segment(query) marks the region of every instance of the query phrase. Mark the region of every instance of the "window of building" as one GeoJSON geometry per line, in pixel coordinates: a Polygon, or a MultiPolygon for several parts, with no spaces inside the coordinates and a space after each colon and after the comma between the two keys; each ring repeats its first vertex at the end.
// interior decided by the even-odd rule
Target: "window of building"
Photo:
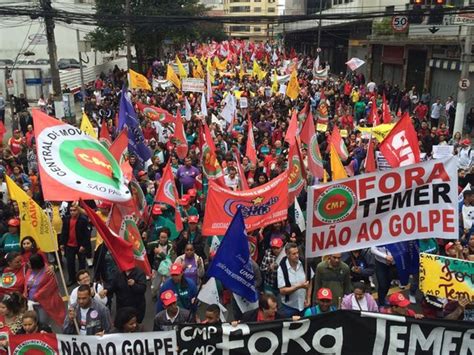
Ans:
{"type": "Polygon", "coordinates": [[[260,0],[254,0],[254,2],[260,3],[262,1],[260,0]]]}
{"type": "Polygon", "coordinates": [[[386,6],[385,11],[386,14],[389,15],[393,15],[395,10],[395,6],[393,5],[391,6],[386,6]]]}
{"type": "Polygon", "coordinates": [[[230,3],[237,3],[235,2],[243,3],[241,2],[245,3],[250,2],[250,0],[230,0],[230,3]]]}
{"type": "Polygon", "coordinates": [[[261,12],[261,7],[255,7],[254,10],[254,12],[258,13],[261,12]]]}
{"type": "Polygon", "coordinates": [[[232,6],[234,7],[230,7],[230,13],[248,12],[250,12],[250,6],[232,6]]]}
{"type": "Polygon", "coordinates": [[[255,32],[261,32],[261,28],[259,27],[254,27],[253,30],[255,32]]]}
{"type": "Polygon", "coordinates": [[[230,26],[230,31],[233,32],[250,32],[250,26],[234,25],[236,26],[230,26]]]}
{"type": "Polygon", "coordinates": [[[268,8],[268,12],[271,13],[275,13],[276,11],[277,10],[273,7],[269,7],[271,8],[268,8]]]}

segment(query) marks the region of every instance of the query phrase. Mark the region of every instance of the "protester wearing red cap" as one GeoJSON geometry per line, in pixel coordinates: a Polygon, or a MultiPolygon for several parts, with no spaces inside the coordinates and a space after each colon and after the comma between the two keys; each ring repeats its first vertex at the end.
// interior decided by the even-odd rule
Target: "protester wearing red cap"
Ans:
{"type": "Polygon", "coordinates": [[[390,308],[382,309],[382,313],[392,314],[406,316],[414,317],[420,319],[424,317],[422,314],[418,314],[414,311],[408,308],[410,302],[401,292],[397,292],[389,295],[388,301],[390,308]]]}
{"type": "Polygon", "coordinates": [[[333,296],[332,291],[328,288],[320,288],[317,292],[316,298],[317,302],[317,305],[306,309],[304,313],[304,317],[311,316],[335,311],[337,310],[336,306],[330,304],[333,302],[333,296]]]}
{"type": "Polygon", "coordinates": [[[190,321],[190,313],[188,310],[178,306],[177,301],[177,296],[173,290],[167,290],[162,292],[160,296],[160,300],[164,307],[164,309],[156,314],[154,321],[153,331],[165,331],[176,330],[178,325],[183,324],[190,321]]]}
{"type": "Polygon", "coordinates": [[[12,218],[8,220],[8,232],[5,233],[0,240],[0,247],[5,253],[14,252],[20,252],[20,238],[19,234],[20,226],[20,220],[17,218],[12,218]]]}
{"type": "Polygon", "coordinates": [[[201,234],[201,230],[199,226],[199,217],[196,213],[195,215],[188,215],[187,219],[187,223],[184,225],[185,229],[181,232],[179,237],[176,243],[176,249],[178,256],[184,253],[185,246],[189,243],[193,245],[197,255],[203,258],[205,257],[204,249],[205,245],[205,241],[201,234]]]}
{"type": "Polygon", "coordinates": [[[279,292],[277,282],[277,273],[279,262],[284,256],[283,247],[283,240],[278,237],[274,237],[270,243],[270,248],[265,251],[265,254],[260,265],[260,269],[262,273],[264,289],[265,293],[273,294],[274,296],[279,297],[279,292]]]}
{"type": "Polygon", "coordinates": [[[191,311],[195,310],[196,305],[193,303],[197,294],[197,286],[192,280],[188,278],[183,275],[183,265],[180,263],[173,263],[170,268],[169,272],[170,278],[164,282],[160,289],[160,296],[156,304],[156,314],[163,310],[164,306],[161,296],[164,292],[170,290],[177,295],[177,303],[180,308],[183,308],[191,311]]]}

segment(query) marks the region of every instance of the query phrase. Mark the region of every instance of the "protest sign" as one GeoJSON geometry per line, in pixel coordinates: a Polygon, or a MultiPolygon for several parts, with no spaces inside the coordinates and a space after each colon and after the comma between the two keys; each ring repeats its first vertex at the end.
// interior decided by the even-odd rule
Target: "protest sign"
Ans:
{"type": "Polygon", "coordinates": [[[206,205],[202,234],[205,235],[224,235],[229,225],[239,206],[242,206],[242,212],[245,222],[247,232],[257,229],[287,218],[288,185],[287,184],[288,178],[287,173],[283,173],[269,182],[261,186],[249,190],[239,191],[234,191],[223,187],[213,181],[209,181],[209,188],[206,205]]]}
{"type": "Polygon", "coordinates": [[[322,132],[326,132],[328,128],[328,125],[326,124],[318,123],[316,129],[317,131],[322,132]]]}
{"type": "Polygon", "coordinates": [[[432,150],[433,148],[433,158],[436,159],[440,159],[445,157],[449,157],[453,155],[454,147],[455,146],[449,145],[433,145],[432,150]]]}
{"type": "Polygon", "coordinates": [[[306,257],[313,257],[404,241],[437,237],[447,239],[456,239],[458,235],[457,175],[452,173],[456,171],[456,158],[446,158],[441,160],[433,160],[386,171],[367,174],[322,185],[311,186],[308,190],[306,245],[306,257]]]}
{"type": "Polygon", "coordinates": [[[49,354],[86,354],[109,355],[113,354],[117,355],[122,354],[144,354],[167,355],[176,354],[176,331],[166,331],[162,332],[133,333],[121,334],[107,334],[103,336],[85,336],[54,334],[42,334],[38,333],[12,336],[9,337],[10,354],[27,354],[31,351],[37,351],[34,353],[49,354]]]}
{"type": "Polygon", "coordinates": [[[197,92],[201,93],[205,92],[205,86],[204,79],[196,78],[183,78],[182,81],[182,91],[185,92],[197,92]]]}
{"type": "Polygon", "coordinates": [[[377,167],[379,171],[383,171],[391,169],[391,167],[381,152],[377,151],[376,150],[375,154],[377,165],[377,167]]]}
{"type": "Polygon", "coordinates": [[[247,97],[241,97],[239,101],[240,103],[240,107],[241,109],[249,107],[248,106],[248,101],[247,97]]]}
{"type": "Polygon", "coordinates": [[[420,253],[420,289],[424,294],[451,300],[458,300],[462,298],[467,298],[470,302],[474,302],[474,262],[453,258],[424,253],[420,253]]]}
{"type": "Polygon", "coordinates": [[[415,318],[374,313],[339,310],[311,317],[305,317],[298,321],[284,320],[280,321],[239,324],[235,327],[229,324],[201,325],[180,325],[177,333],[179,354],[188,355],[194,354],[233,355],[268,354],[441,354],[447,353],[458,354],[467,354],[473,351],[472,334],[472,323],[457,321],[435,320],[419,320],[415,318]]]}
{"type": "Polygon", "coordinates": [[[395,125],[394,123],[390,123],[388,124],[384,124],[378,125],[374,127],[363,127],[357,126],[356,129],[360,131],[362,134],[362,138],[368,139],[372,135],[379,143],[383,141],[385,138],[390,132],[395,125]]]}

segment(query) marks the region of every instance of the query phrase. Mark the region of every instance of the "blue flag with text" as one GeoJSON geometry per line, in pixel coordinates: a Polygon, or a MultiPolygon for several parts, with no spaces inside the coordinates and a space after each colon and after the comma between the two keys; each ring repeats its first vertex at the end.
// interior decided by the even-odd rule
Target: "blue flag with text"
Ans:
{"type": "Polygon", "coordinates": [[[146,144],[133,106],[128,97],[128,94],[125,86],[123,86],[120,102],[119,112],[118,129],[122,130],[125,124],[128,128],[128,140],[129,138],[128,149],[130,154],[135,154],[138,158],[144,162],[151,158],[151,152],[146,144]]]}
{"type": "Polygon", "coordinates": [[[214,277],[222,282],[222,284],[236,294],[246,299],[251,302],[255,302],[258,298],[258,294],[255,287],[255,278],[250,257],[249,246],[247,235],[241,209],[239,208],[231,222],[211,264],[207,273],[208,277],[214,277]]]}

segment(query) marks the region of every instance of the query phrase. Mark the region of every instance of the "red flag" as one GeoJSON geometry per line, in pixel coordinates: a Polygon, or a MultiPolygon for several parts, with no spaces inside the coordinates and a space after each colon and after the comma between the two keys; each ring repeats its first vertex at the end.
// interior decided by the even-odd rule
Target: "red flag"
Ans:
{"type": "Polygon", "coordinates": [[[86,134],[77,128],[49,116],[37,109],[32,110],[35,131],[35,135],[37,148],[38,166],[44,198],[49,201],[74,201],[81,198],[103,200],[113,202],[123,202],[130,199],[130,194],[119,164],[107,148],[97,140],[86,134]]]}
{"type": "Polygon", "coordinates": [[[374,172],[376,171],[376,167],[374,149],[374,144],[372,138],[373,137],[370,137],[368,145],[366,158],[365,163],[365,172],[368,173],[374,172]]]}
{"type": "Polygon", "coordinates": [[[103,143],[108,147],[110,147],[112,143],[112,141],[108,128],[106,121],[107,120],[103,120],[102,123],[99,134],[99,141],[103,143]]]}
{"type": "Polygon", "coordinates": [[[135,267],[135,258],[133,254],[133,245],[129,242],[121,238],[110,230],[96,213],[82,200],[80,202],[81,206],[84,210],[102,238],[117,266],[122,272],[129,270],[135,267]]]}
{"type": "Polygon", "coordinates": [[[174,136],[176,144],[176,152],[179,159],[183,159],[187,156],[188,152],[188,146],[185,134],[184,127],[181,115],[179,108],[178,108],[175,125],[175,132],[174,136]]]}
{"type": "Polygon", "coordinates": [[[287,219],[288,203],[288,176],[286,171],[264,185],[243,191],[234,191],[221,186],[214,181],[210,180],[203,225],[202,234],[207,236],[212,235],[224,235],[238,207],[241,207],[245,220],[246,230],[249,232],[282,220],[287,219]]]}
{"type": "Polygon", "coordinates": [[[147,276],[151,276],[151,267],[149,263],[144,244],[139,230],[136,223],[136,219],[129,211],[129,206],[122,206],[122,204],[113,204],[108,222],[108,226],[111,230],[133,246],[133,253],[136,267],[142,269],[147,276]]]}
{"type": "Polygon", "coordinates": [[[0,146],[4,145],[3,144],[3,139],[5,132],[6,134],[6,129],[3,122],[0,119],[0,146]]]}
{"type": "Polygon", "coordinates": [[[224,181],[222,168],[217,158],[216,150],[214,142],[211,136],[209,128],[205,122],[203,123],[204,129],[204,139],[205,141],[202,148],[201,159],[203,172],[209,180],[217,180],[221,186],[226,186],[224,181]]]}
{"type": "Polygon", "coordinates": [[[399,120],[390,132],[385,138],[380,145],[380,150],[392,168],[414,164],[420,162],[420,153],[417,135],[410,118],[409,114],[406,111],[401,120],[399,120]]]}
{"type": "Polygon", "coordinates": [[[315,130],[313,117],[310,111],[301,132],[301,139],[308,147],[308,169],[313,177],[320,179],[324,178],[324,170],[318,140],[318,136],[315,130]]]}
{"type": "Polygon", "coordinates": [[[236,160],[237,170],[239,174],[239,178],[241,191],[242,190],[248,190],[249,188],[247,180],[241,164],[240,157],[240,152],[236,149],[238,148],[234,147],[233,154],[236,160]]]}
{"type": "Polygon", "coordinates": [[[249,159],[252,164],[256,166],[257,164],[257,156],[253,131],[253,125],[251,120],[249,116],[248,119],[248,132],[246,150],[246,155],[249,159]]]}
{"type": "Polygon", "coordinates": [[[293,144],[290,145],[288,157],[288,206],[294,203],[295,198],[299,195],[305,184],[306,176],[302,158],[301,157],[297,140],[295,139],[293,144]]]}
{"type": "Polygon", "coordinates": [[[348,151],[343,139],[337,126],[335,125],[332,132],[331,137],[330,139],[336,150],[340,158],[344,161],[348,160],[349,155],[348,151]]]}
{"type": "Polygon", "coordinates": [[[117,137],[112,144],[109,149],[110,152],[119,163],[123,163],[125,160],[125,155],[127,154],[128,150],[128,133],[127,128],[124,128],[117,137]]]}
{"type": "Polygon", "coordinates": [[[389,107],[386,100],[385,93],[383,93],[382,113],[382,117],[384,125],[392,122],[392,115],[389,107]]]}
{"type": "MultiPolygon", "coordinates": [[[[66,312],[63,299],[60,295],[59,288],[55,277],[50,275],[45,268],[43,275],[38,284],[36,291],[33,296],[33,301],[38,302],[52,320],[58,325],[62,325],[66,316],[66,312]]],[[[31,276],[31,268],[26,274],[25,279],[29,280],[31,276]]]]}
{"type": "Polygon", "coordinates": [[[296,140],[296,136],[298,127],[297,113],[294,109],[292,115],[286,134],[284,140],[289,143],[290,146],[293,145],[295,140],[296,140]]]}
{"type": "Polygon", "coordinates": [[[167,204],[175,208],[175,223],[177,231],[181,231],[183,229],[183,225],[181,217],[178,206],[178,194],[177,189],[175,184],[175,180],[171,168],[171,164],[169,160],[163,171],[163,175],[155,196],[155,202],[159,202],[167,204]]]}
{"type": "Polygon", "coordinates": [[[138,110],[144,114],[146,118],[147,118],[153,121],[158,121],[161,123],[174,123],[175,119],[173,115],[167,111],[161,108],[149,105],[144,104],[140,102],[137,102],[137,106],[138,110]]]}
{"type": "Polygon", "coordinates": [[[371,104],[372,102],[371,108],[369,114],[367,118],[367,122],[375,126],[379,124],[380,122],[377,110],[376,100],[374,95],[371,99],[371,104]]]}

